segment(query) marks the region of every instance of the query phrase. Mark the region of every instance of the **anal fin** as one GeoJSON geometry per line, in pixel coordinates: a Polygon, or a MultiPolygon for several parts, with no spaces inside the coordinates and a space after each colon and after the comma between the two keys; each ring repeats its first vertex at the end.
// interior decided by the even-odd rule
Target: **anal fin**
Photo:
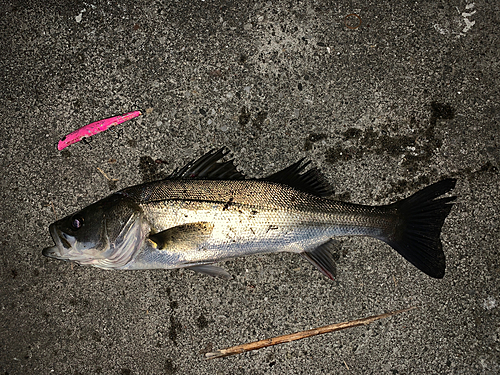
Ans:
{"type": "Polygon", "coordinates": [[[338,241],[330,239],[326,242],[313,249],[300,253],[300,254],[312,264],[321,272],[330,279],[334,280],[336,273],[336,268],[335,261],[332,254],[332,251],[338,249],[338,241]]]}

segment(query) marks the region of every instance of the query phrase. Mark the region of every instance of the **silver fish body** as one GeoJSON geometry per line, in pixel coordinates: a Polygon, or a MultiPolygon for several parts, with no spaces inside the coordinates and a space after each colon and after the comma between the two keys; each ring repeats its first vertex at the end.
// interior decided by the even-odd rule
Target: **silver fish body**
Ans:
{"type": "Polygon", "coordinates": [[[404,200],[391,205],[374,207],[335,201],[327,197],[332,193],[330,187],[315,168],[303,173],[306,164],[301,161],[264,179],[247,179],[235,169],[232,162],[218,162],[226,154],[221,150],[205,155],[164,180],[139,185],[124,189],[90,206],[51,225],[50,230],[56,246],[43,250],[46,256],[109,269],[157,269],[188,268],[215,276],[229,277],[228,273],[213,264],[222,260],[253,254],[285,251],[301,254],[329,278],[334,278],[335,266],[331,252],[332,238],[340,236],[371,236],[386,242],[412,263],[430,276],[439,278],[444,275],[445,261],[439,237],[442,225],[451,208],[454,197],[439,197],[454,188],[455,180],[444,180],[428,187],[404,200]]]}

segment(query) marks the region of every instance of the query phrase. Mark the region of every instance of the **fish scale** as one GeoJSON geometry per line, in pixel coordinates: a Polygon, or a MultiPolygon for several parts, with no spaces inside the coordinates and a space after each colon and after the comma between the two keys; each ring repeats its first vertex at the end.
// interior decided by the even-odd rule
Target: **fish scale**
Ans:
{"type": "MultiPolygon", "coordinates": [[[[139,203],[153,227],[163,230],[173,226],[202,221],[213,221],[218,217],[220,222],[226,222],[230,225],[241,226],[237,221],[247,221],[256,227],[285,226],[289,231],[298,228],[311,228],[322,227],[333,235],[341,235],[358,233],[362,235],[372,227],[379,229],[391,225],[388,209],[350,204],[313,196],[288,187],[264,181],[224,181],[195,180],[191,181],[165,181],[157,193],[145,194],[151,197],[143,204],[139,203]]],[[[133,192],[130,196],[138,196],[133,192]]]]}

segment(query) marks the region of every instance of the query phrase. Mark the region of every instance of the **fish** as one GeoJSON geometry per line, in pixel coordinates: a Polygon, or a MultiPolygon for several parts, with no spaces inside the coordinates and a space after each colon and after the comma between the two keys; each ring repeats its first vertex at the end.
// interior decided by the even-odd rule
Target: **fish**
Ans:
{"type": "Polygon", "coordinates": [[[338,243],[337,237],[350,236],[367,236],[383,241],[417,268],[432,278],[444,278],[446,265],[445,256],[440,238],[442,227],[457,197],[446,194],[454,189],[457,180],[453,178],[444,179],[428,186],[406,198],[388,205],[373,206],[337,201],[332,187],[317,167],[310,167],[310,162],[303,158],[291,165],[264,178],[248,178],[236,168],[232,160],[225,161],[229,149],[213,150],[175,170],[167,178],[125,188],[51,224],[48,228],[55,245],[42,250],[43,256],[111,270],[177,269],[184,268],[212,276],[228,279],[232,276],[215,263],[242,256],[281,252],[298,253],[331,280],[336,277],[336,263],[333,253],[338,243]]]}

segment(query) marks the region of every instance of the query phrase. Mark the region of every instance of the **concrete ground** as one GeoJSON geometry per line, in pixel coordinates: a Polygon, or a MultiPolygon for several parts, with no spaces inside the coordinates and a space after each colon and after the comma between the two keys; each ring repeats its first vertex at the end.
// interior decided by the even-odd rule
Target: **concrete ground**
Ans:
{"type": "Polygon", "coordinates": [[[2,374],[348,374],[468,373],[493,374],[500,372],[499,273],[500,125],[499,63],[500,8],[496,1],[281,1],[273,2],[155,1],[86,1],[30,2],[7,0],[0,5],[1,47],[1,199],[0,370],[2,374]],[[431,279],[407,263],[387,245],[372,239],[342,239],[335,282],[329,281],[298,255],[282,254],[239,258],[222,264],[234,277],[228,282],[185,270],[116,272],[78,266],[43,257],[41,251],[52,244],[48,224],[122,188],[166,174],[212,148],[224,146],[230,148],[239,168],[250,176],[265,176],[305,156],[322,170],[335,187],[338,199],[375,205],[393,202],[445,177],[457,177],[457,202],[443,227],[442,240],[448,261],[444,280],[431,279]],[[418,309],[362,327],[311,338],[222,359],[205,361],[203,352],[412,306],[418,309]],[[56,147],[58,139],[82,125],[140,108],[147,114],[60,152],[56,147]]]}

